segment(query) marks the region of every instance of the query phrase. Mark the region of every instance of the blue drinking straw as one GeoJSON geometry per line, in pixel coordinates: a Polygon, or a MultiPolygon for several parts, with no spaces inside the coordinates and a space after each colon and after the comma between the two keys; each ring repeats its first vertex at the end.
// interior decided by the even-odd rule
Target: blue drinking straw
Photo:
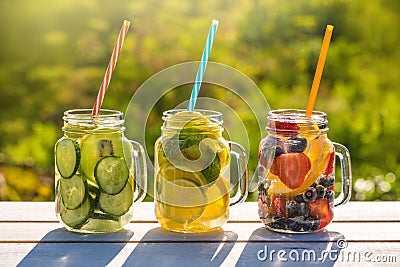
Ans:
{"type": "Polygon", "coordinates": [[[209,56],[212,48],[213,42],[215,36],[219,21],[217,20],[213,20],[209,31],[206,43],[204,47],[203,53],[194,84],[191,95],[188,105],[187,110],[189,111],[193,111],[195,106],[196,101],[198,96],[206,68],[209,56]]]}

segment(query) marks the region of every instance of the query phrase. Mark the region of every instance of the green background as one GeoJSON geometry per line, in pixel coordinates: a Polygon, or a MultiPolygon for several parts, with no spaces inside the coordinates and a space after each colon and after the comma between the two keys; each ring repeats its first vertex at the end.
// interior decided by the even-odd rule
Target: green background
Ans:
{"type": "MultiPolygon", "coordinates": [[[[210,1],[167,1],[35,0],[2,0],[0,7],[0,200],[28,200],[41,201],[54,199],[54,177],[53,148],[56,141],[61,136],[62,114],[67,109],[92,107],[123,19],[129,19],[132,23],[117,64],[103,107],[125,111],[130,98],[143,82],[153,74],[172,65],[200,59],[211,20],[217,18],[220,22],[210,59],[235,68],[247,75],[260,87],[271,108],[305,108],[313,77],[326,25],[331,23],[335,26],[315,109],[326,111],[329,115],[330,138],[347,146],[351,152],[354,183],[352,200],[398,200],[400,196],[400,144],[398,140],[400,131],[399,79],[400,43],[399,25],[400,1],[394,0],[326,0],[210,1]]],[[[159,125],[153,129],[150,122],[147,140],[155,140],[160,134],[159,125]]],[[[216,89],[213,97],[223,100],[230,96],[216,89]]],[[[169,101],[177,101],[181,95],[174,91],[166,97],[169,101]]],[[[168,108],[159,104],[154,110],[161,121],[161,112],[168,108]]],[[[250,157],[250,169],[254,169],[257,158],[256,153],[250,157]]],[[[258,140],[252,140],[251,146],[257,150],[258,140]]],[[[150,152],[153,145],[150,141],[146,146],[150,152]]]]}

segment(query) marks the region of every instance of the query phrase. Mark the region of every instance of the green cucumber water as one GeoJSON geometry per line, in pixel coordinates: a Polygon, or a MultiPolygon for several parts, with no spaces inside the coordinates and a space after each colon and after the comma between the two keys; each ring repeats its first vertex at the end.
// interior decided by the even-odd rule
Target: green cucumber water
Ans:
{"type": "Polygon", "coordinates": [[[65,135],[56,143],[55,148],[56,188],[57,195],[56,199],[57,215],[66,228],[71,231],[90,233],[115,232],[129,222],[132,216],[131,208],[133,203],[134,187],[132,153],[130,142],[124,137],[122,132],[114,129],[92,127],[74,126],[69,125],[68,130],[64,130],[65,135]]]}

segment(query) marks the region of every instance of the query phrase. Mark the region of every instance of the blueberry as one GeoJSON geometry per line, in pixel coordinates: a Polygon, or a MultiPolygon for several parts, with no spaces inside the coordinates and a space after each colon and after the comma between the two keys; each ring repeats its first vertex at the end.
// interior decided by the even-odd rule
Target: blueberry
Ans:
{"type": "Polygon", "coordinates": [[[302,218],[301,217],[298,217],[294,218],[289,218],[287,221],[288,228],[293,231],[298,232],[302,230],[304,222],[302,218]]]}
{"type": "Polygon", "coordinates": [[[297,153],[301,153],[306,149],[307,145],[307,140],[304,138],[299,136],[295,136],[288,139],[288,152],[297,153]]]}
{"type": "Polygon", "coordinates": [[[303,223],[303,231],[306,231],[307,232],[311,230],[313,225],[313,221],[305,220],[303,223]]]}
{"type": "Polygon", "coordinates": [[[298,195],[297,195],[293,197],[293,200],[297,202],[298,203],[304,203],[304,200],[302,194],[298,195]]]}
{"type": "Polygon", "coordinates": [[[301,216],[307,216],[309,212],[309,209],[307,204],[305,203],[301,203],[297,205],[299,205],[298,211],[298,215],[301,216]]]}
{"type": "Polygon", "coordinates": [[[308,203],[311,202],[315,201],[315,200],[317,197],[317,193],[315,188],[311,187],[310,187],[304,192],[303,193],[303,200],[308,203]]]}
{"type": "Polygon", "coordinates": [[[330,202],[333,202],[335,197],[335,194],[333,190],[327,190],[325,194],[324,198],[328,199],[330,202]]]}
{"type": "Polygon", "coordinates": [[[335,177],[333,176],[328,176],[329,187],[330,186],[334,186],[335,182],[335,177]]]}
{"type": "Polygon", "coordinates": [[[334,184],[334,177],[324,176],[320,178],[318,183],[323,186],[327,188],[333,186],[334,184]]]}
{"type": "Polygon", "coordinates": [[[281,156],[279,155],[285,154],[285,151],[280,146],[276,146],[275,153],[275,158],[281,156]]]}
{"type": "Polygon", "coordinates": [[[304,225],[303,227],[305,231],[315,231],[319,228],[320,224],[320,219],[311,217],[307,217],[305,220],[305,224],[307,224],[306,228],[304,228],[304,225]],[[307,227],[308,230],[306,230],[307,227]]]}
{"type": "Polygon", "coordinates": [[[312,222],[312,223],[311,230],[312,231],[316,231],[320,226],[320,220],[318,219],[314,219],[310,221],[312,222]]]}
{"type": "Polygon", "coordinates": [[[327,178],[328,177],[323,176],[319,178],[318,183],[318,184],[323,186],[327,188],[328,186],[329,188],[329,184],[327,178]]]}
{"type": "Polygon", "coordinates": [[[299,211],[299,205],[296,201],[290,200],[292,201],[287,201],[285,206],[286,210],[287,211],[289,216],[292,217],[297,216],[297,215],[299,211]]]}
{"type": "Polygon", "coordinates": [[[318,198],[322,198],[324,197],[326,192],[326,188],[325,187],[321,185],[317,185],[316,187],[317,195],[318,198]]]}
{"type": "Polygon", "coordinates": [[[278,215],[274,215],[274,216],[271,221],[267,222],[267,226],[272,227],[270,228],[281,229],[285,229],[287,224],[287,220],[285,218],[278,215]]]}

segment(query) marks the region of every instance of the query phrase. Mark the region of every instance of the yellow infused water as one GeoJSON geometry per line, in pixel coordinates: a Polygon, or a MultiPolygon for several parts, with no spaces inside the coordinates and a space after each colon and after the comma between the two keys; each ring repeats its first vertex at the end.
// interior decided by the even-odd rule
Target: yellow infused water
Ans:
{"type": "Polygon", "coordinates": [[[156,216],[162,227],[171,231],[197,233],[215,230],[227,221],[229,214],[229,188],[230,184],[229,177],[229,166],[230,156],[227,143],[222,137],[222,127],[215,122],[205,117],[200,113],[183,111],[174,114],[165,121],[163,128],[163,136],[156,141],[155,152],[155,202],[156,216]]]}

